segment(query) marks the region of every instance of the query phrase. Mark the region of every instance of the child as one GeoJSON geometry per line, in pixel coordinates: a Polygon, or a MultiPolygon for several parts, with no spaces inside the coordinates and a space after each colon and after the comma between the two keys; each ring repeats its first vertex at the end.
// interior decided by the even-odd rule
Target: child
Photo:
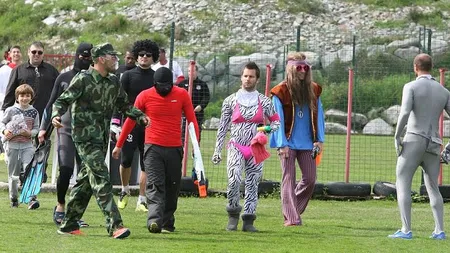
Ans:
{"type": "MultiPolygon", "coordinates": [[[[30,103],[34,96],[34,92],[31,86],[27,84],[22,84],[16,88],[15,92],[16,102],[13,106],[7,108],[4,113],[3,118],[0,123],[0,131],[4,136],[4,146],[7,158],[9,190],[11,201],[11,208],[18,208],[18,184],[20,173],[31,161],[35,151],[32,140],[38,133],[39,129],[39,113],[30,103]]],[[[30,204],[29,209],[36,209],[40,204],[36,201],[31,201],[30,204]]]]}

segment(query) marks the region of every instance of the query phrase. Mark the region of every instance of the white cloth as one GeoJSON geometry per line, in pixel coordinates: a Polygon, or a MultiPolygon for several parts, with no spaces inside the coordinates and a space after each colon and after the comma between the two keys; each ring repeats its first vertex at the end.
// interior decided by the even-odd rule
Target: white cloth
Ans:
{"type": "MultiPolygon", "coordinates": [[[[172,64],[173,82],[175,83],[178,77],[180,76],[184,76],[181,68],[179,64],[175,61],[173,61],[172,64]]],[[[165,66],[163,67],[169,68],[169,61],[167,61],[167,63],[163,65],[159,62],[153,65],[152,64],[152,69],[155,71],[161,67],[165,66]]]]}
{"type": "Polygon", "coordinates": [[[259,92],[255,90],[256,91],[249,92],[243,89],[241,89],[236,92],[236,100],[239,104],[247,107],[256,105],[258,104],[259,92]]]}
{"type": "Polygon", "coordinates": [[[10,75],[12,71],[12,69],[10,66],[6,65],[0,67],[0,107],[3,103],[6,91],[7,86],[9,81],[10,75]]]}

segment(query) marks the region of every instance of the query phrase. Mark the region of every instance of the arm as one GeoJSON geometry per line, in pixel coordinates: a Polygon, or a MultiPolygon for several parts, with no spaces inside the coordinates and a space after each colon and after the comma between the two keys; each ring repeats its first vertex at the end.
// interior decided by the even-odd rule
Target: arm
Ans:
{"type": "MultiPolygon", "coordinates": [[[[127,71],[123,73],[120,79],[121,85],[126,94],[128,94],[130,85],[130,80],[128,71],[127,71]]],[[[112,124],[119,125],[119,127],[122,123],[122,114],[115,110],[112,117],[112,124]]]]}
{"type": "Polygon", "coordinates": [[[144,113],[129,103],[128,97],[122,87],[121,86],[118,92],[119,92],[119,94],[116,100],[116,108],[118,108],[118,112],[124,114],[124,116],[131,118],[131,119],[136,121],[137,124],[145,126],[148,122],[145,122],[146,117],[144,113]]]}
{"type": "Polygon", "coordinates": [[[66,112],[70,105],[76,101],[76,100],[83,95],[85,85],[83,83],[83,73],[78,73],[72,80],[68,88],[57,98],[53,104],[52,111],[51,119],[52,119],[56,117],[60,117],[66,112]]]}
{"type": "Polygon", "coordinates": [[[221,116],[219,123],[218,131],[217,133],[215,149],[214,153],[219,156],[221,152],[223,147],[226,134],[230,126],[232,114],[231,99],[230,97],[227,99],[225,99],[222,105],[221,116]]]}
{"type": "Polygon", "coordinates": [[[280,100],[277,96],[273,96],[272,98],[272,102],[274,106],[275,111],[278,113],[279,119],[279,128],[282,128],[278,131],[272,132],[270,139],[270,147],[273,148],[279,148],[286,147],[288,144],[284,129],[285,129],[284,116],[282,105],[280,100]]]}
{"type": "Polygon", "coordinates": [[[183,92],[183,112],[187,120],[187,125],[192,122],[194,125],[195,130],[196,132],[197,140],[199,140],[200,139],[199,128],[196,118],[191,100],[187,92],[183,92]]]}
{"type": "Polygon", "coordinates": [[[7,135],[3,132],[6,130],[6,124],[10,121],[11,121],[10,109],[8,107],[4,112],[3,117],[0,122],[0,133],[4,135],[7,135]]]}
{"type": "Polygon", "coordinates": [[[45,131],[51,123],[52,108],[53,104],[56,100],[63,92],[64,91],[63,86],[68,86],[68,84],[64,85],[66,83],[61,83],[62,79],[60,74],[56,80],[49,100],[43,112],[42,119],[42,121],[40,125],[40,130],[41,130],[45,131]]]}
{"type": "Polygon", "coordinates": [[[6,89],[4,101],[2,107],[3,112],[7,108],[15,104],[15,90],[18,86],[18,67],[17,67],[13,69],[10,75],[8,84],[6,89]]]}
{"type": "Polygon", "coordinates": [[[40,117],[40,116],[38,112],[36,112],[37,114],[35,119],[34,120],[33,129],[32,127],[31,133],[31,137],[33,138],[38,134],[39,130],[40,120],[39,121],[40,117]]]}
{"type": "Polygon", "coordinates": [[[401,108],[400,111],[399,115],[395,132],[395,138],[400,138],[403,130],[406,124],[413,107],[413,92],[410,88],[410,85],[405,85],[403,89],[402,100],[401,108]]]}
{"type": "Polygon", "coordinates": [[[325,124],[323,108],[322,105],[320,97],[317,101],[318,113],[317,118],[318,116],[317,127],[318,127],[317,132],[317,142],[324,143],[325,139],[325,124]]]}

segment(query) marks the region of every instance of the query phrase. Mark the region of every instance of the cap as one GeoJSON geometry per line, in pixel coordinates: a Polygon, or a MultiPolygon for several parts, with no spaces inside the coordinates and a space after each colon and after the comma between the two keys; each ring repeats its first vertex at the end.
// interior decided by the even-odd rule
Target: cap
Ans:
{"type": "Polygon", "coordinates": [[[171,70],[165,67],[159,67],[154,74],[154,82],[157,83],[173,83],[173,75],[171,70]]]}
{"type": "Polygon", "coordinates": [[[121,55],[121,53],[113,50],[115,49],[113,47],[110,43],[106,43],[98,45],[97,45],[92,48],[91,53],[93,58],[97,58],[101,56],[108,55],[106,54],[113,55],[121,55]]]}
{"type": "Polygon", "coordinates": [[[76,55],[89,56],[91,56],[91,50],[93,47],[93,45],[89,43],[81,42],[76,50],[76,55]]]}

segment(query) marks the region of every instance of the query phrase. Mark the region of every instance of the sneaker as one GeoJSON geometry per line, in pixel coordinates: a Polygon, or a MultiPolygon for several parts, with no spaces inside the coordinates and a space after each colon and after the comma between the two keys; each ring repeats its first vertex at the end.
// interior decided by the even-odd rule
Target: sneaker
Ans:
{"type": "Polygon", "coordinates": [[[57,231],[58,234],[63,235],[72,235],[81,236],[85,235],[82,231],[78,229],[67,232],[63,231],[62,232],[59,228],[57,231]]]}
{"type": "Polygon", "coordinates": [[[11,208],[18,208],[19,204],[18,199],[16,198],[12,198],[11,201],[11,208]]]}
{"type": "Polygon", "coordinates": [[[40,205],[39,201],[35,198],[34,198],[29,202],[28,209],[31,210],[37,209],[41,206],[40,205]]]}
{"type": "Polygon", "coordinates": [[[438,240],[442,240],[446,239],[446,235],[445,232],[441,232],[438,234],[437,234],[433,232],[431,236],[429,237],[432,239],[438,240]]]}
{"type": "Polygon", "coordinates": [[[137,212],[141,211],[144,212],[148,212],[147,206],[146,203],[140,202],[138,202],[135,210],[137,212]]]}
{"type": "Polygon", "coordinates": [[[388,234],[388,238],[393,238],[408,239],[412,239],[412,232],[410,231],[407,233],[405,233],[400,230],[399,230],[393,234],[389,235],[388,234]]]}
{"type": "Polygon", "coordinates": [[[175,228],[173,228],[165,227],[161,229],[161,233],[173,233],[175,230],[175,228]]]}
{"type": "Polygon", "coordinates": [[[152,222],[148,227],[149,232],[152,233],[161,233],[161,228],[159,228],[158,224],[154,222],[152,222]]]}
{"type": "Polygon", "coordinates": [[[79,220],[78,223],[79,227],[82,227],[80,228],[85,227],[89,227],[89,223],[88,225],[85,221],[82,220],[79,220]]]}
{"type": "Polygon", "coordinates": [[[113,238],[118,239],[123,239],[129,236],[131,232],[130,231],[128,228],[122,227],[121,228],[117,228],[113,233],[113,238]]]}
{"type": "Polygon", "coordinates": [[[122,192],[119,194],[118,207],[119,209],[123,209],[127,206],[128,202],[129,196],[127,192],[122,192]]]}

